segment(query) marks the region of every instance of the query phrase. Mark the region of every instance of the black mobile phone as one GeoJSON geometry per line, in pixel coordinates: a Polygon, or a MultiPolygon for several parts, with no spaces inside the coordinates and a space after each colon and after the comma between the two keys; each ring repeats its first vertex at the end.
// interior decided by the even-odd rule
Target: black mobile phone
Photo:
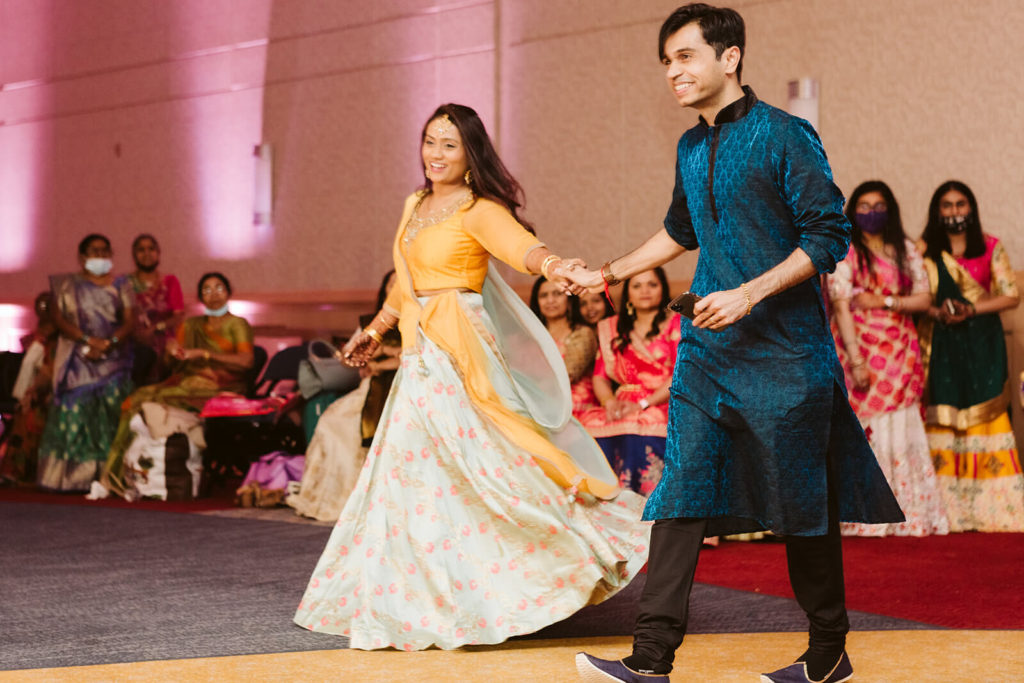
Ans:
{"type": "Polygon", "coordinates": [[[691,320],[695,317],[694,306],[702,297],[691,292],[686,292],[674,298],[668,305],[668,308],[682,315],[691,320]]]}

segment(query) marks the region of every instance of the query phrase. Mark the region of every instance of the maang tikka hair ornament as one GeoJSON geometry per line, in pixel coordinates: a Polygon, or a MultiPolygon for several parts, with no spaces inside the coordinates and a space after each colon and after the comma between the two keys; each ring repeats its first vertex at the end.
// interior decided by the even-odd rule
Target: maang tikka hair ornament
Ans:
{"type": "Polygon", "coordinates": [[[444,113],[436,119],[438,126],[436,133],[437,133],[437,137],[441,137],[448,133],[453,124],[448,114],[444,113]]]}

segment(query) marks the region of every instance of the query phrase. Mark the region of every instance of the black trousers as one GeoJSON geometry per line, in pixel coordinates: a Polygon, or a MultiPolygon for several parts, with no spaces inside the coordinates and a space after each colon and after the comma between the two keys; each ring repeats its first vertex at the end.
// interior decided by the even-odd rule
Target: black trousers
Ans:
{"type": "MultiPolygon", "coordinates": [[[[707,526],[705,519],[677,518],[656,521],[653,526],[646,584],[639,603],[639,612],[634,632],[633,653],[647,659],[653,665],[671,665],[676,651],[682,643],[686,630],[689,602],[699,553],[707,526]]],[[[790,581],[798,603],[809,618],[809,651],[838,657],[844,648],[849,626],[846,608],[836,480],[832,458],[828,456],[828,534],[823,536],[784,537],[790,581]]]]}

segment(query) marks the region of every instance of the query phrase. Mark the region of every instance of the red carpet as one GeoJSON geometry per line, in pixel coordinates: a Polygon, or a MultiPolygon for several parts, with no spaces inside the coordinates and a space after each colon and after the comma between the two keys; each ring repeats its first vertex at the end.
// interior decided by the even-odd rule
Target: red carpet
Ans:
{"type": "Polygon", "coordinates": [[[181,502],[169,502],[149,500],[142,500],[135,502],[129,502],[115,496],[105,499],[93,501],[86,499],[84,493],[54,493],[40,492],[32,489],[0,488],[0,502],[37,503],[121,508],[186,513],[232,508],[234,502],[230,499],[213,497],[181,502]]]}
{"type": "MultiPolygon", "coordinates": [[[[1024,629],[1024,533],[965,533],[921,538],[845,538],[843,543],[848,607],[854,610],[912,620],[945,627],[969,629],[1024,629]]],[[[787,575],[784,545],[780,542],[726,542],[717,548],[704,550],[701,554],[696,577],[698,582],[777,596],[792,597],[787,575]]]]}

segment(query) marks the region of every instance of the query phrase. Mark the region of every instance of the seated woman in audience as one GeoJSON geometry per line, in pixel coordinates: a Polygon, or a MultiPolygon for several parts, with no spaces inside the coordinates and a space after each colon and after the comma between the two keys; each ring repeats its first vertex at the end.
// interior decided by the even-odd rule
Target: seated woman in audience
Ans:
{"type": "Polygon", "coordinates": [[[530,308],[545,325],[555,342],[565,362],[570,380],[573,405],[572,412],[578,419],[582,413],[598,405],[594,392],[592,376],[597,349],[597,338],[595,332],[583,319],[580,313],[580,301],[575,297],[570,297],[542,276],[536,280],[531,292],[530,308]]]}
{"type": "Polygon", "coordinates": [[[173,339],[184,317],[184,300],[180,283],[174,274],[163,273],[159,270],[161,253],[157,241],[152,235],[143,233],[137,236],[132,244],[132,254],[137,269],[129,276],[134,290],[137,316],[134,337],[138,343],[152,350],[155,360],[144,377],[136,377],[136,380],[156,381],[164,378],[168,369],[164,352],[169,341],[173,339]]]}
{"type": "Polygon", "coordinates": [[[22,339],[24,354],[11,396],[19,401],[10,426],[10,430],[0,449],[0,479],[18,484],[34,484],[36,480],[36,470],[39,443],[45,423],[52,393],[54,356],[59,335],[51,317],[52,301],[51,293],[47,291],[39,294],[35,299],[34,308],[37,318],[37,325],[33,333],[22,339]]]}
{"type": "MultiPolygon", "coordinates": [[[[357,388],[333,402],[321,416],[307,450],[303,475],[298,493],[288,496],[285,501],[297,514],[325,521],[337,520],[357,480],[378,423],[399,364],[402,340],[396,327],[382,335],[383,341],[376,356],[360,369],[363,379],[357,388]]],[[[395,271],[391,270],[385,275],[378,292],[375,311],[379,311],[394,284],[395,271]]],[[[359,329],[364,329],[374,317],[370,315],[361,317],[359,329]]]]}
{"type": "Polygon", "coordinates": [[[603,293],[585,292],[578,297],[581,316],[588,325],[594,326],[601,320],[612,316],[614,312],[609,302],[603,293]]]}
{"type": "Polygon", "coordinates": [[[922,418],[920,403],[924,380],[917,335],[911,314],[929,309],[931,297],[923,261],[914,244],[904,235],[899,208],[890,188],[882,181],[867,181],[853,191],[845,211],[852,224],[852,244],[846,257],[827,278],[832,316],[832,330],[845,375],[851,405],[859,417],[886,478],[906,516],[906,522],[884,525],[842,524],[843,534],[868,536],[947,534],[948,523],[937,485],[922,418]]]}
{"type": "Polygon", "coordinates": [[[1006,250],[997,238],[982,231],[977,202],[971,188],[958,181],[948,181],[936,188],[930,203],[927,224],[923,236],[932,303],[919,328],[926,378],[926,420],[929,446],[952,531],[1024,531],[1024,477],[1007,410],[1011,396],[1004,335],[999,313],[1019,305],[1018,289],[1006,250]]]}
{"type": "Polygon", "coordinates": [[[141,388],[132,393],[122,407],[116,436],[108,454],[101,483],[110,491],[120,494],[125,490],[123,456],[135,437],[129,426],[131,419],[144,403],[153,402],[199,413],[208,399],[225,392],[245,393],[246,376],[253,364],[253,334],[248,321],[227,311],[232,289],[228,280],[222,273],[210,272],[200,277],[196,293],[204,306],[204,315],[189,317],[179,329],[175,338],[167,344],[166,351],[173,365],[173,374],[163,382],[141,388]]]}
{"type": "Polygon", "coordinates": [[[79,273],[50,277],[54,308],[53,321],[60,334],[54,359],[54,397],[40,442],[36,483],[42,488],[61,491],[87,491],[99,474],[117,426],[120,405],[131,390],[132,353],[128,339],[134,324],[133,298],[128,278],[111,276],[113,254],[108,237],[90,233],[78,245],[78,258],[82,269],[79,273]]]}
{"type": "Polygon", "coordinates": [[[663,464],[668,416],[669,389],[675,363],[677,346],[680,338],[679,315],[666,309],[670,296],[666,273],[659,267],[624,281],[618,315],[599,321],[597,328],[599,347],[593,378],[595,393],[601,405],[584,413],[579,419],[602,447],[622,485],[648,496],[660,480],[663,464]],[[613,391],[613,382],[619,387],[613,391]]]}

